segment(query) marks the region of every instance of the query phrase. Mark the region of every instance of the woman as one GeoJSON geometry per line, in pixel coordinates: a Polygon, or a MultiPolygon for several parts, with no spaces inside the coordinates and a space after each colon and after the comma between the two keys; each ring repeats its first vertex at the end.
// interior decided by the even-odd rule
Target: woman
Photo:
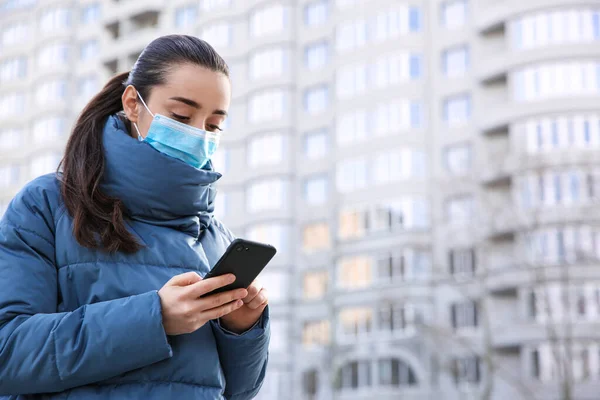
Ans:
{"type": "Polygon", "coordinates": [[[269,329],[266,291],[259,286],[200,298],[204,294],[232,282],[232,275],[201,280],[234,238],[213,216],[216,182],[221,175],[213,170],[210,157],[214,153],[230,101],[230,84],[227,65],[209,44],[192,36],[163,36],[147,46],[130,72],[114,77],[83,110],[74,127],[62,163],[62,173],[43,176],[28,184],[13,200],[0,223],[0,397],[14,399],[252,399],[257,393],[264,378],[268,355],[269,329]]]}

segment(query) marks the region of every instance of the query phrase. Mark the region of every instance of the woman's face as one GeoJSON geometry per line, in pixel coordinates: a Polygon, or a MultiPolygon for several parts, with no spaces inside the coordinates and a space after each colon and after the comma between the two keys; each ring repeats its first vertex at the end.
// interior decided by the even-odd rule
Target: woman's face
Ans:
{"type": "MultiPolygon", "coordinates": [[[[231,89],[229,78],[223,74],[192,64],[184,64],[174,68],[168,74],[165,84],[154,86],[144,100],[152,113],[162,115],[191,126],[211,132],[219,132],[227,115],[230,103],[231,89]]],[[[137,92],[133,86],[128,86],[125,91],[122,98],[125,113],[130,121],[137,124],[141,135],[145,138],[153,118],[137,97],[137,92]]],[[[134,129],[130,134],[137,138],[137,133],[134,129]]]]}

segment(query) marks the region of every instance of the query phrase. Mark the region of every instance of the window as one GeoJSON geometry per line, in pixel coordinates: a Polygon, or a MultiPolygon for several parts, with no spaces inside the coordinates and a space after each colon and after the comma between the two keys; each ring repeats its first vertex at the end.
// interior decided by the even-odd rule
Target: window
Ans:
{"type": "Polygon", "coordinates": [[[370,215],[367,209],[360,207],[355,207],[342,210],[339,214],[338,237],[345,240],[363,237],[366,233],[370,226],[370,215]]]}
{"type": "Polygon", "coordinates": [[[68,43],[55,43],[46,46],[42,48],[38,54],[37,60],[39,68],[50,68],[54,67],[58,65],[66,65],[69,61],[69,47],[68,43]]]}
{"type": "Polygon", "coordinates": [[[339,287],[344,289],[351,290],[365,288],[371,285],[373,281],[372,261],[370,257],[364,256],[350,256],[342,259],[338,261],[337,272],[337,282],[339,287]]]}
{"type": "MultiPolygon", "coordinates": [[[[400,53],[390,54],[377,58],[374,63],[368,66],[372,69],[370,75],[373,80],[374,86],[378,88],[385,88],[391,85],[395,85],[420,78],[422,73],[421,68],[421,56],[417,54],[400,53]]],[[[367,72],[365,69],[365,81],[367,72]]]]}
{"type": "Polygon", "coordinates": [[[396,358],[386,358],[378,360],[379,378],[379,385],[383,387],[403,387],[417,385],[417,380],[414,371],[408,364],[396,358]]]}
{"type": "Polygon", "coordinates": [[[341,310],[339,314],[339,320],[341,327],[341,331],[342,339],[353,337],[355,338],[361,336],[371,334],[373,327],[373,309],[366,307],[352,307],[341,310]]]}
{"type": "Polygon", "coordinates": [[[303,373],[303,393],[311,398],[315,397],[318,391],[318,378],[319,374],[316,369],[312,369],[303,373]]]}
{"type": "Polygon", "coordinates": [[[303,229],[303,251],[308,252],[322,251],[327,249],[331,246],[330,239],[330,233],[328,224],[325,222],[319,222],[306,225],[303,229]]]}
{"type": "Polygon", "coordinates": [[[21,146],[24,141],[24,134],[22,129],[18,129],[12,128],[14,129],[4,129],[0,130],[0,151],[9,150],[15,149],[21,146]]]}
{"type": "Polygon", "coordinates": [[[67,87],[66,81],[62,80],[52,80],[40,84],[37,89],[35,93],[35,98],[38,105],[43,105],[62,100],[66,97],[66,93],[67,87]]]}
{"type": "Polygon", "coordinates": [[[223,192],[220,189],[214,201],[214,213],[217,218],[220,219],[226,218],[227,214],[228,204],[228,198],[229,200],[228,194],[223,192]]]}
{"type": "Polygon", "coordinates": [[[451,305],[451,315],[452,327],[457,330],[465,328],[473,328],[478,326],[478,304],[474,301],[467,301],[460,303],[455,303],[451,305]]]}
{"type": "Polygon", "coordinates": [[[564,61],[531,65],[515,71],[512,77],[512,95],[515,100],[523,102],[535,101],[547,99],[566,98],[580,96],[600,95],[600,61],[564,61]]]}
{"type": "Polygon", "coordinates": [[[231,24],[224,22],[216,23],[203,28],[201,35],[202,39],[206,41],[214,47],[217,48],[223,48],[228,47],[231,43],[231,24]]]}
{"type": "Polygon", "coordinates": [[[317,320],[315,321],[311,321],[305,322],[303,329],[303,347],[308,348],[319,346],[324,346],[329,344],[330,340],[330,324],[328,320],[317,320]]]}
{"type": "Polygon", "coordinates": [[[270,342],[269,349],[272,352],[287,352],[288,350],[287,342],[289,337],[289,325],[286,320],[271,318],[270,322],[271,326],[271,330],[272,334],[270,342]]]}
{"type": "Polygon", "coordinates": [[[8,46],[12,45],[25,43],[29,39],[31,35],[30,25],[24,22],[16,22],[16,23],[5,25],[4,29],[0,30],[0,45],[4,46],[8,46]]]}
{"type": "MultiPolygon", "coordinates": [[[[410,128],[416,129],[421,127],[423,117],[420,102],[415,100],[409,101],[405,99],[400,99],[378,104],[373,111],[372,117],[375,121],[373,130],[371,130],[375,136],[384,136],[401,132],[410,128]]],[[[343,130],[348,131],[352,127],[344,126],[343,130]]],[[[359,121],[364,125],[366,131],[366,122],[359,121]]],[[[368,118],[365,111],[364,119],[368,118]]]]}
{"type": "Polygon", "coordinates": [[[586,9],[563,9],[545,10],[541,12],[531,13],[516,19],[511,23],[512,33],[512,46],[517,49],[529,49],[542,47],[580,43],[587,43],[600,40],[600,10],[586,9]]]}
{"type": "Polygon", "coordinates": [[[471,171],[472,160],[471,153],[471,144],[459,144],[447,147],[444,151],[444,158],[446,170],[450,175],[459,176],[463,176],[467,174],[471,171]]]}
{"type": "Polygon", "coordinates": [[[95,95],[99,89],[98,80],[96,76],[90,76],[80,79],[79,84],[79,93],[84,99],[88,99],[95,95]]]}
{"type": "Polygon", "coordinates": [[[450,126],[460,125],[468,122],[471,116],[471,99],[470,95],[458,95],[447,98],[444,102],[444,118],[446,123],[450,126]]]}
{"type": "Polygon", "coordinates": [[[289,53],[286,49],[280,48],[271,48],[258,51],[252,55],[250,59],[249,70],[250,79],[252,80],[270,77],[276,77],[281,76],[288,71],[289,65],[289,53]]]}
{"type": "Polygon", "coordinates": [[[0,82],[7,82],[16,80],[21,79],[25,77],[27,73],[27,58],[23,57],[13,58],[7,59],[0,64],[0,82]]]}
{"type": "Polygon", "coordinates": [[[185,27],[189,27],[194,25],[196,21],[198,12],[196,5],[188,5],[186,6],[180,7],[175,10],[175,26],[180,28],[185,27]]]}
{"type": "Polygon", "coordinates": [[[11,165],[0,167],[0,188],[6,188],[12,186],[14,186],[18,184],[20,180],[20,167],[15,164],[11,165]]]}
{"type": "Polygon", "coordinates": [[[339,116],[336,125],[336,143],[341,146],[364,142],[367,138],[367,114],[366,110],[354,110],[356,111],[347,112],[339,116]]]}
{"type": "Polygon", "coordinates": [[[278,133],[269,134],[252,138],[248,146],[248,165],[254,167],[272,165],[277,165],[283,161],[284,151],[284,142],[285,142],[283,134],[278,133]]]}
{"type": "Polygon", "coordinates": [[[455,277],[465,278],[466,277],[471,277],[475,275],[476,268],[475,257],[475,250],[472,248],[466,248],[464,249],[456,249],[450,250],[448,254],[449,268],[451,274],[455,277]]]}
{"type": "Polygon", "coordinates": [[[409,23],[410,31],[413,32],[420,32],[421,30],[421,16],[420,9],[416,7],[410,7],[409,10],[409,23]]]}
{"type": "Polygon", "coordinates": [[[258,37],[275,34],[283,31],[288,24],[288,8],[279,4],[263,8],[256,11],[251,15],[250,24],[250,32],[253,37],[258,37]]]}
{"type": "Polygon", "coordinates": [[[289,292],[290,292],[289,277],[288,273],[284,271],[274,269],[270,269],[261,273],[261,277],[259,279],[262,285],[269,290],[269,302],[272,304],[281,302],[287,300],[289,292]]]}
{"type": "Polygon", "coordinates": [[[580,115],[559,116],[551,118],[530,119],[524,123],[524,128],[526,132],[527,150],[530,153],[534,153],[558,151],[566,149],[596,149],[600,148],[600,116],[596,114],[580,115]]]}
{"type": "Polygon", "coordinates": [[[344,22],[339,25],[336,31],[336,50],[341,53],[357,49],[367,44],[367,23],[365,19],[359,19],[357,20],[344,22]]]}
{"type": "Polygon", "coordinates": [[[304,11],[304,22],[306,26],[314,26],[321,25],[325,24],[328,18],[328,10],[329,4],[328,0],[318,0],[310,3],[305,6],[304,11]]]}
{"type": "Polygon", "coordinates": [[[458,196],[451,198],[446,201],[446,210],[447,220],[449,224],[456,225],[461,225],[465,224],[469,222],[473,219],[474,209],[474,202],[472,196],[458,196]]]}
{"type": "Polygon", "coordinates": [[[367,66],[364,62],[359,64],[341,67],[336,74],[336,97],[342,99],[358,95],[366,91],[367,85],[367,66]]]}
{"type": "Polygon", "coordinates": [[[40,19],[39,27],[40,31],[45,33],[56,30],[70,27],[71,17],[71,11],[66,8],[55,8],[46,10],[42,15],[40,19]]]}
{"type": "Polygon", "coordinates": [[[11,117],[16,115],[25,111],[25,95],[21,92],[12,92],[0,96],[0,117],[11,117]]]}
{"type": "Polygon", "coordinates": [[[288,182],[281,179],[269,179],[251,185],[248,190],[247,195],[247,203],[248,211],[255,212],[270,210],[282,209],[287,199],[288,182]]]}
{"type": "Polygon", "coordinates": [[[470,356],[466,357],[456,358],[453,361],[453,373],[455,382],[457,386],[477,384],[481,381],[481,359],[477,356],[470,356]]]}
{"type": "Polygon", "coordinates": [[[417,314],[419,314],[415,307],[407,304],[393,303],[384,303],[379,306],[379,331],[381,332],[404,335],[414,335],[416,332],[416,324],[418,319],[417,314]]]}
{"type": "Polygon", "coordinates": [[[563,342],[558,342],[554,343],[543,343],[532,349],[530,353],[530,367],[532,376],[542,382],[556,382],[563,378],[566,368],[572,377],[574,382],[588,381],[598,376],[599,372],[599,360],[600,352],[597,345],[593,343],[577,342],[570,344],[563,342]]]}
{"type": "Polygon", "coordinates": [[[402,150],[388,151],[376,154],[373,165],[373,174],[372,181],[378,184],[390,183],[417,177],[421,177],[425,175],[425,154],[418,150],[404,149],[402,150]]]}
{"type": "Polygon", "coordinates": [[[323,298],[327,292],[329,284],[329,276],[327,271],[323,270],[318,270],[316,271],[309,271],[304,274],[303,283],[303,296],[305,300],[315,300],[323,298]]]}
{"type": "Polygon", "coordinates": [[[339,390],[347,390],[351,391],[366,387],[370,387],[372,384],[372,364],[370,360],[365,360],[363,361],[356,361],[350,362],[342,366],[339,371],[339,390]]]}
{"type": "Polygon", "coordinates": [[[275,89],[269,89],[252,96],[249,101],[248,112],[248,120],[252,123],[257,123],[277,120],[282,118],[286,110],[286,94],[283,90],[275,89]]]}
{"type": "Polygon", "coordinates": [[[328,193],[328,181],[326,177],[313,177],[306,180],[304,186],[304,195],[306,203],[312,205],[319,205],[323,204],[327,201],[328,193]]]}
{"type": "Polygon", "coordinates": [[[328,153],[328,135],[326,130],[317,130],[319,131],[310,132],[305,135],[305,154],[308,159],[317,159],[325,157],[328,153]]]}
{"type": "Polygon", "coordinates": [[[86,61],[98,56],[99,50],[98,40],[92,39],[82,43],[80,49],[80,57],[82,61],[86,61]]]}
{"type": "Polygon", "coordinates": [[[31,163],[31,177],[33,178],[50,173],[55,172],[57,168],[61,158],[60,154],[54,153],[50,153],[34,158],[31,163]]]}
{"type": "Polygon", "coordinates": [[[96,3],[86,5],[82,11],[81,22],[84,26],[98,21],[100,17],[100,11],[101,13],[100,5],[96,3]]]}
{"type": "Polygon", "coordinates": [[[328,60],[328,56],[329,50],[328,42],[324,41],[314,43],[310,44],[305,47],[305,64],[307,69],[311,70],[315,70],[323,67],[327,64],[328,60]]]}
{"type": "Polygon", "coordinates": [[[336,185],[338,190],[342,193],[347,193],[365,188],[367,184],[367,161],[365,157],[361,157],[350,160],[347,160],[339,162],[336,173],[336,185]]]}
{"type": "Polygon", "coordinates": [[[423,250],[408,248],[381,255],[376,259],[377,267],[377,273],[378,279],[381,284],[397,284],[403,282],[422,281],[430,276],[431,264],[431,257],[429,253],[423,250]]]}
{"type": "Polygon", "coordinates": [[[277,248],[280,254],[288,251],[289,247],[289,226],[278,223],[266,223],[264,224],[257,224],[248,230],[247,235],[250,240],[270,244],[277,248]]]}
{"type": "Polygon", "coordinates": [[[580,320],[597,321],[600,317],[600,306],[599,302],[600,298],[600,283],[596,282],[589,282],[581,284],[553,283],[549,283],[545,285],[533,288],[529,293],[528,299],[529,303],[530,316],[536,321],[541,323],[554,322],[562,322],[567,319],[571,321],[580,320]]]}
{"type": "Polygon", "coordinates": [[[442,17],[442,24],[448,29],[454,29],[462,27],[466,24],[467,14],[467,0],[448,0],[443,3],[441,7],[442,17]]]}
{"type": "Polygon", "coordinates": [[[454,47],[447,50],[443,52],[443,71],[446,76],[452,78],[465,76],[468,70],[469,66],[469,48],[465,45],[462,46],[454,47]]]}
{"type": "Polygon", "coordinates": [[[211,160],[214,170],[219,172],[223,174],[229,170],[229,152],[227,148],[220,146],[213,156],[211,160]]]}
{"type": "Polygon", "coordinates": [[[418,55],[411,55],[409,61],[409,72],[411,80],[413,80],[417,79],[421,77],[421,57],[418,55]]]}
{"type": "Polygon", "coordinates": [[[34,123],[33,128],[33,141],[36,143],[42,143],[46,142],[55,141],[60,138],[67,133],[66,130],[66,123],[64,118],[58,117],[47,117],[39,120],[34,123]]]}
{"type": "Polygon", "coordinates": [[[305,90],[304,97],[304,108],[307,113],[312,114],[318,114],[324,112],[328,106],[328,87],[324,85],[321,85],[305,90]]]}
{"type": "Polygon", "coordinates": [[[208,11],[212,11],[218,9],[222,9],[227,7],[231,5],[231,0],[201,0],[201,4],[202,10],[208,12],[208,11]]]}

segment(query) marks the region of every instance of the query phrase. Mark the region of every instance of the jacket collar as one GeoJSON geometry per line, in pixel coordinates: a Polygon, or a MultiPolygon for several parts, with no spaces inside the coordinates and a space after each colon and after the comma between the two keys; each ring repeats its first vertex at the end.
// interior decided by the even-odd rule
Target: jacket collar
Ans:
{"type": "Polygon", "coordinates": [[[216,192],[214,184],[222,175],[214,171],[210,162],[202,169],[195,168],[179,160],[159,152],[146,143],[131,137],[125,124],[118,116],[110,116],[105,124],[103,138],[105,161],[105,169],[100,187],[105,194],[120,199],[124,204],[131,219],[145,222],[150,224],[170,227],[182,231],[195,237],[199,236],[201,230],[208,228],[212,222],[216,192]]]}

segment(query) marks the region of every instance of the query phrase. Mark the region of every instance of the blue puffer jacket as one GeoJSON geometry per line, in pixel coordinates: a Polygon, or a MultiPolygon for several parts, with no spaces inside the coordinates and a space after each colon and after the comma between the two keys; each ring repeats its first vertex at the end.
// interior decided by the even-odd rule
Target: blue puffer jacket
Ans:
{"type": "Polygon", "coordinates": [[[104,132],[106,167],[102,187],[106,194],[120,198],[128,208],[130,230],[145,247],[132,256],[119,253],[113,255],[81,247],[72,236],[72,219],[66,211],[55,174],[41,177],[28,184],[12,201],[0,223],[0,399],[216,399],[245,400],[256,396],[264,378],[268,355],[269,329],[267,309],[255,328],[239,336],[226,331],[213,321],[191,334],[168,337],[163,330],[160,301],[157,292],[172,276],[194,270],[204,276],[224,252],[233,237],[212,215],[215,190],[212,185],[221,175],[211,170],[198,170],[158,152],[146,144],[130,137],[123,122],[118,117],[109,117],[104,132]]]}

